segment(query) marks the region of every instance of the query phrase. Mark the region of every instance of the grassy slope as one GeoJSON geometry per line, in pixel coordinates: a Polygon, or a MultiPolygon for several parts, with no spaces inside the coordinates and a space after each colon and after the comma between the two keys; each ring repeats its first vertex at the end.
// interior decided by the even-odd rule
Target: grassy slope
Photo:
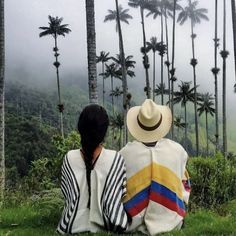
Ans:
{"type": "MultiPolygon", "coordinates": [[[[0,236],[9,236],[13,235],[18,236],[40,236],[59,235],[55,233],[56,224],[56,220],[42,215],[39,210],[37,210],[34,208],[26,205],[24,206],[12,209],[2,209],[0,212],[0,236]]],[[[236,200],[224,206],[218,212],[214,212],[207,210],[199,210],[194,213],[189,213],[188,217],[186,217],[186,221],[185,226],[183,230],[170,233],[162,234],[163,235],[208,235],[236,235],[236,200]]],[[[105,233],[104,234],[100,233],[95,235],[109,235],[105,233]]]]}

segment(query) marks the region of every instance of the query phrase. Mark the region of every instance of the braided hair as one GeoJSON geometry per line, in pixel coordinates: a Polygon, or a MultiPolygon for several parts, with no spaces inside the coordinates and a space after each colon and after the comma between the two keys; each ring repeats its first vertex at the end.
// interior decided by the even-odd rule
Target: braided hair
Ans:
{"type": "Polygon", "coordinates": [[[78,130],[80,134],[81,138],[82,151],[86,168],[86,176],[88,187],[88,192],[89,196],[88,203],[88,209],[90,205],[91,191],[91,172],[93,168],[93,155],[95,150],[104,140],[104,138],[106,134],[109,123],[109,119],[106,110],[102,107],[96,104],[92,104],[85,107],[80,115],[78,123],[78,130]]]}

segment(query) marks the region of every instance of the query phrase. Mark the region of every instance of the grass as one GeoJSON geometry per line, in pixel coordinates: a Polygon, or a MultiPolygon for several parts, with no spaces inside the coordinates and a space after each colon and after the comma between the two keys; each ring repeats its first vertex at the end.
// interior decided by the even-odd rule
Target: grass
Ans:
{"type": "MultiPolygon", "coordinates": [[[[43,214],[37,207],[30,205],[24,205],[12,208],[5,208],[1,209],[0,214],[0,236],[49,236],[58,235],[55,230],[59,216],[59,211],[58,216],[54,212],[52,215],[48,214],[43,214]]],[[[165,236],[200,235],[204,235],[208,236],[213,235],[225,236],[236,235],[236,200],[231,202],[220,207],[215,211],[200,209],[190,213],[186,216],[185,227],[180,231],[174,231],[170,233],[161,234],[165,236]]],[[[101,233],[95,235],[109,235],[106,233],[101,233]]]]}

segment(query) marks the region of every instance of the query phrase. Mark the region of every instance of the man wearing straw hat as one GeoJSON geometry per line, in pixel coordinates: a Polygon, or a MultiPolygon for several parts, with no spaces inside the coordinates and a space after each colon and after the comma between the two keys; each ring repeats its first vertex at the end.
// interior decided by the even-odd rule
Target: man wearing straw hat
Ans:
{"type": "Polygon", "coordinates": [[[183,220],[186,213],[185,206],[188,202],[190,186],[186,166],[188,155],[181,145],[169,139],[165,138],[171,127],[172,121],[172,116],[169,107],[158,105],[150,99],[146,99],[142,105],[133,107],[128,111],[127,118],[127,126],[130,133],[136,140],[127,144],[120,152],[126,161],[127,175],[127,195],[124,203],[127,212],[132,218],[132,222],[128,231],[140,231],[146,234],[153,235],[158,233],[170,231],[174,229],[180,229],[183,223],[183,220]]]}

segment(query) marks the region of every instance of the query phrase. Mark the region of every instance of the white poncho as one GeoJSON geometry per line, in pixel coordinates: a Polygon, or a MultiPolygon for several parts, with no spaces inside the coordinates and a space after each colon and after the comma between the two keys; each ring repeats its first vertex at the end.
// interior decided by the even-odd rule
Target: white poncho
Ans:
{"type": "Polygon", "coordinates": [[[127,228],[128,220],[122,202],[122,200],[126,193],[126,171],[123,157],[117,152],[103,148],[98,159],[97,160],[95,166],[91,172],[91,194],[90,207],[88,207],[88,189],[86,177],[86,168],[80,150],[72,150],[65,156],[62,168],[61,189],[65,199],[65,206],[57,230],[61,234],[67,233],[71,234],[88,231],[91,232],[96,232],[104,230],[109,230],[113,232],[122,232],[127,228]]]}

